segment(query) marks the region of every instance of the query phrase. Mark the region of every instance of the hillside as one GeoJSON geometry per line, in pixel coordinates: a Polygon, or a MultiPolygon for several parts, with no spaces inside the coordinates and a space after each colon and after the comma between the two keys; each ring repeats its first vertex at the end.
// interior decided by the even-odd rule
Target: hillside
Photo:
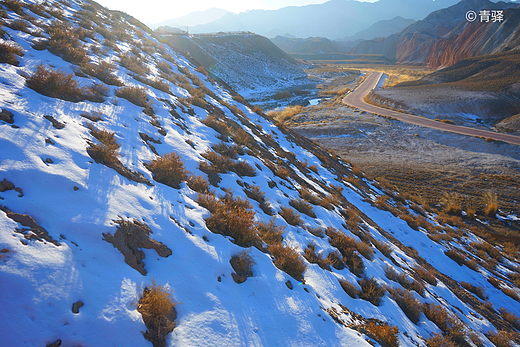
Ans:
{"type": "Polygon", "coordinates": [[[490,203],[475,210],[472,228],[452,222],[455,211],[433,212],[365,177],[359,169],[282,126],[244,101],[236,92],[216,82],[187,57],[164,44],[150,29],[131,17],[89,1],[49,0],[43,3],[8,0],[1,3],[0,128],[0,333],[4,346],[295,346],[452,346],[505,346],[518,338],[520,303],[518,241],[503,243],[489,236],[487,226],[492,222],[517,225],[517,212],[497,210],[490,203]]]}
{"type": "MultiPolygon", "coordinates": [[[[393,61],[400,64],[423,64],[432,67],[446,66],[455,62],[461,58],[466,58],[478,55],[502,52],[505,48],[503,42],[510,42],[515,45],[518,25],[517,10],[507,9],[518,6],[514,3],[508,3],[502,2],[494,3],[488,0],[463,0],[453,6],[433,12],[424,19],[414,23],[398,33],[383,39],[376,39],[362,42],[349,52],[356,54],[381,54],[393,61]],[[482,9],[505,10],[504,14],[508,21],[483,23],[478,20],[474,22],[468,22],[464,14],[471,10],[478,12],[482,9]]],[[[516,46],[507,47],[513,50],[516,46]]]]}
{"type": "Polygon", "coordinates": [[[159,23],[149,24],[150,28],[155,29],[161,26],[184,27],[183,30],[187,26],[191,27],[192,26],[206,24],[216,20],[231,12],[217,8],[211,8],[203,11],[195,11],[181,17],[168,19],[159,23]]]}
{"type": "Polygon", "coordinates": [[[289,54],[300,53],[306,54],[311,53],[338,53],[342,51],[331,41],[326,38],[320,37],[314,37],[305,39],[295,38],[289,38],[281,36],[277,36],[271,40],[272,42],[285,52],[289,54]]]}
{"type": "Polygon", "coordinates": [[[249,33],[237,34],[231,33],[227,34],[223,33],[215,35],[201,35],[193,36],[177,35],[164,37],[163,41],[179,50],[186,52],[205,68],[212,77],[221,79],[242,94],[257,93],[261,90],[267,88],[271,90],[289,85],[293,86],[299,84],[308,83],[302,64],[297,62],[266,38],[261,36],[249,33]]]}

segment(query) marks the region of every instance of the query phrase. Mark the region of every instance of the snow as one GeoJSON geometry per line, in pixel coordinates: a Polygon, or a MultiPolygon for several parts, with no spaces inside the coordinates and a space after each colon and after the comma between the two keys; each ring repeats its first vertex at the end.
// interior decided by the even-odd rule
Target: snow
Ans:
{"type": "MultiPolygon", "coordinates": [[[[6,259],[0,260],[0,335],[5,346],[41,346],[61,338],[63,346],[151,346],[141,333],[146,329],[136,305],[143,290],[152,279],[171,288],[177,305],[177,326],[166,342],[171,346],[369,346],[366,336],[335,322],[324,310],[342,303],[358,314],[379,319],[399,327],[401,346],[425,345],[419,337],[439,330],[423,316],[417,326],[410,322],[387,293],[379,308],[362,299],[351,299],[339,286],[338,279],[345,278],[353,282],[358,279],[347,269],[327,271],[308,263],[304,283],[299,283],[274,266],[271,256],[251,247],[251,253],[256,263],[253,277],[239,285],[232,280],[229,259],[242,250],[227,237],[209,232],[204,220],[210,213],[196,203],[197,194],[183,182],[178,190],[156,182],[144,165],[156,157],[139,136],[140,132],[162,140],[155,147],[160,154],[174,151],[181,156],[188,170],[198,175],[204,175],[198,168],[204,152],[219,141],[216,132],[200,122],[209,112],[194,106],[195,116],[183,112],[178,99],[189,96],[189,91],[171,85],[174,96],[149,88],[157,119],[168,133],[160,136],[141,108],[121,98],[115,104],[112,96],[102,103],[80,102],[74,103],[43,96],[26,87],[21,71],[30,72],[40,62],[73,72],[73,66],[47,51],[36,51],[31,48],[29,35],[4,28],[26,51],[19,67],[0,63],[0,108],[13,111],[16,128],[2,121],[0,125],[0,176],[22,188],[24,197],[13,191],[0,192],[0,204],[16,212],[30,215],[61,245],[25,239],[14,230],[25,228],[0,211],[0,249],[6,248],[12,251],[6,259]],[[154,231],[151,237],[172,249],[172,256],[162,258],[153,250],[144,250],[147,277],[125,264],[123,255],[103,238],[103,234],[114,234],[118,219],[143,221],[154,231]],[[100,111],[105,120],[94,125],[115,132],[119,144],[122,164],[131,170],[142,173],[154,186],[137,183],[119,175],[115,170],[94,162],[87,154],[87,139],[95,141],[85,126],[89,122],[81,113],[100,111]],[[167,107],[156,98],[165,98],[175,105],[182,119],[174,120],[167,107]],[[67,126],[55,129],[44,115],[50,115],[67,126]],[[71,313],[71,305],[78,300],[85,302],[78,315],[71,313]],[[195,143],[195,150],[184,141],[189,138],[195,143]],[[285,284],[289,279],[295,287],[290,291],[285,284]],[[45,158],[52,158],[53,164],[44,163],[45,158]],[[49,137],[55,145],[45,143],[49,137]]],[[[226,90],[210,82],[180,55],[165,47],[166,52],[175,57],[176,63],[194,73],[221,99],[240,108],[264,134],[272,133],[280,149],[293,152],[298,159],[318,166],[319,174],[302,172],[292,163],[290,168],[300,179],[326,195],[325,186],[333,184],[344,188],[343,196],[371,220],[364,222],[376,239],[386,240],[374,224],[420,252],[421,256],[441,271],[455,279],[477,283],[485,287],[492,303],[519,312],[520,304],[491,286],[482,274],[454,264],[444,253],[445,248],[429,239],[425,233],[411,229],[405,222],[370,205],[356,187],[342,181],[310,151],[301,147],[268,120],[233,100],[226,90]]],[[[237,196],[246,197],[236,180],[259,186],[274,209],[289,205],[290,200],[298,197],[299,184],[292,178],[288,181],[277,178],[259,158],[244,154],[240,159],[259,166],[256,176],[241,178],[234,173],[221,174],[220,187],[230,188],[237,196]],[[274,180],[279,188],[269,189],[269,180],[274,180]]],[[[334,249],[326,240],[312,235],[302,227],[288,226],[279,215],[275,222],[285,226],[284,243],[302,252],[312,240],[325,255],[334,249]]],[[[476,314],[440,281],[438,287],[427,286],[427,296],[419,299],[423,302],[440,300],[460,308],[466,317],[476,314]]],[[[316,219],[302,214],[306,226],[332,226],[358,239],[341,225],[345,220],[338,212],[315,206],[316,219]]],[[[363,259],[367,275],[376,277],[380,283],[397,285],[384,277],[384,268],[390,261],[376,250],[373,260],[363,259]]],[[[494,328],[487,320],[478,316],[465,322],[473,329],[482,333],[494,328]]],[[[393,244],[393,260],[406,269],[416,263],[393,244]]],[[[228,118],[241,124],[240,120],[226,107],[208,97],[213,106],[220,108],[228,118]]],[[[121,68],[117,73],[126,83],[146,87],[121,68]]],[[[271,219],[252,201],[256,209],[256,220],[271,219]]],[[[251,128],[245,128],[262,147],[267,147],[251,128]]],[[[71,13],[79,9],[78,2],[71,1],[71,13]]],[[[115,87],[110,87],[110,95],[114,95],[115,87]]],[[[131,48],[127,42],[119,47],[131,48]]],[[[82,84],[89,78],[80,77],[82,84]]],[[[92,42],[101,40],[98,34],[92,42]]]]}

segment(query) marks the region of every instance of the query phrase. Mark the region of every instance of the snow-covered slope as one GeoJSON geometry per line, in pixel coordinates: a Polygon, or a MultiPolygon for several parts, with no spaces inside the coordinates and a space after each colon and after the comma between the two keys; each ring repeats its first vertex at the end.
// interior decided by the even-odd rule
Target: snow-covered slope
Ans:
{"type": "Polygon", "coordinates": [[[2,3],[2,62],[0,63],[0,326],[1,346],[151,346],[142,333],[147,330],[139,301],[153,281],[169,289],[176,304],[175,329],[165,339],[168,346],[424,346],[424,339],[442,330],[461,345],[492,345],[484,334],[498,330],[514,333],[516,328],[497,313],[501,306],[514,313],[520,311],[520,306],[513,298],[518,264],[513,258],[503,257],[486,267],[482,261],[492,251],[472,252],[489,244],[473,234],[433,221],[434,216],[404,200],[388,197],[385,205],[377,198],[386,194],[349,165],[303,138],[275,125],[269,118],[236,101],[241,99],[198,71],[188,60],[154,38],[146,28],[123,13],[109,11],[90,1],[51,1],[41,4],[11,0],[2,3]],[[240,278],[229,261],[247,248],[254,263],[252,273],[240,278]],[[420,311],[414,324],[402,309],[396,288],[411,296],[407,302],[420,311]],[[485,302],[459,286],[459,280],[485,288],[489,299],[485,302]],[[472,268],[455,264],[452,252],[464,254],[465,265],[474,260],[472,268]],[[425,306],[426,303],[440,305],[448,320],[430,314],[438,306],[425,306]],[[204,186],[207,177],[214,184],[209,191],[204,186]],[[290,220],[289,210],[301,217],[290,220]],[[495,277],[496,289],[486,279],[495,277]],[[427,318],[421,309],[431,307],[427,318]],[[408,223],[386,210],[408,219],[408,223]],[[283,239],[275,231],[284,229],[283,239]],[[322,259],[336,260],[332,265],[322,259]]]}

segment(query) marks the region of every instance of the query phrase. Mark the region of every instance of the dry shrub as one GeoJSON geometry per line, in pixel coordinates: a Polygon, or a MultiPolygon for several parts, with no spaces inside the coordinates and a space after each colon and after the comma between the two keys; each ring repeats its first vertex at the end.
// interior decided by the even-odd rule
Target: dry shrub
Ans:
{"type": "Polygon", "coordinates": [[[502,307],[499,311],[502,318],[511,324],[518,330],[520,330],[520,317],[511,312],[506,309],[502,307]]]}
{"type": "Polygon", "coordinates": [[[23,6],[21,2],[17,0],[4,0],[2,3],[4,6],[21,16],[23,16],[24,15],[23,6]]]}
{"type": "Polygon", "coordinates": [[[184,166],[182,159],[178,154],[172,152],[158,157],[145,166],[152,172],[153,176],[156,181],[177,189],[180,188],[180,183],[187,179],[187,171],[184,166]]]}
{"type": "Polygon", "coordinates": [[[510,347],[512,346],[511,342],[513,341],[514,337],[512,333],[505,331],[502,330],[495,333],[496,332],[489,332],[487,335],[488,339],[497,347],[510,347]]]}
{"type": "Polygon", "coordinates": [[[92,124],[88,124],[87,126],[90,130],[91,135],[93,136],[99,141],[112,150],[116,151],[120,146],[117,142],[115,138],[115,134],[116,133],[105,130],[101,130],[97,128],[92,124]]]}
{"type": "Polygon", "coordinates": [[[499,250],[491,244],[485,241],[481,241],[483,242],[473,242],[469,245],[471,246],[478,250],[481,250],[487,253],[490,257],[499,261],[502,260],[502,256],[499,250]]]}
{"type": "Polygon", "coordinates": [[[398,287],[387,288],[387,289],[391,296],[396,302],[410,320],[415,324],[419,322],[422,310],[421,304],[411,292],[405,289],[397,288],[398,287]]]}
{"type": "Polygon", "coordinates": [[[223,121],[219,119],[217,115],[213,114],[208,114],[208,115],[205,119],[201,121],[202,123],[220,133],[223,138],[226,138],[230,136],[232,132],[229,126],[223,121]]]}
{"type": "Polygon", "coordinates": [[[376,306],[379,306],[380,302],[384,295],[385,289],[372,277],[367,278],[363,278],[357,282],[361,286],[361,291],[359,295],[361,299],[367,300],[376,306]]]}
{"type": "Polygon", "coordinates": [[[120,65],[126,68],[132,72],[140,76],[144,76],[150,72],[148,68],[139,56],[131,54],[120,54],[120,65]]]}
{"type": "Polygon", "coordinates": [[[372,242],[375,247],[384,255],[389,258],[390,258],[392,251],[392,249],[388,242],[378,240],[376,239],[372,239],[372,242]]]}
{"type": "Polygon", "coordinates": [[[209,184],[208,180],[203,177],[204,176],[194,175],[188,175],[187,179],[187,184],[189,188],[199,193],[204,194],[208,193],[210,190],[209,184]]]}
{"type": "Polygon", "coordinates": [[[331,265],[333,267],[338,270],[341,270],[345,268],[345,264],[341,255],[338,251],[334,251],[330,253],[329,254],[326,259],[331,265]]]}
{"type": "Polygon", "coordinates": [[[17,56],[23,56],[23,49],[19,45],[14,42],[10,41],[4,41],[0,43],[0,63],[7,63],[18,67],[19,62],[17,56]]]}
{"type": "Polygon", "coordinates": [[[441,204],[443,208],[446,213],[451,214],[457,215],[461,214],[462,210],[460,199],[459,195],[454,194],[444,193],[444,195],[442,199],[441,200],[441,204]]]}
{"type": "Polygon", "coordinates": [[[399,329],[395,326],[391,326],[385,323],[381,322],[376,323],[374,322],[368,322],[365,327],[368,332],[368,335],[378,342],[384,347],[399,347],[399,341],[398,337],[399,329]]]}
{"type": "Polygon", "coordinates": [[[123,87],[119,88],[116,92],[116,96],[123,98],[136,105],[142,107],[146,109],[151,109],[151,102],[149,98],[145,88],[134,86],[123,87]]]}
{"type": "Polygon", "coordinates": [[[75,28],[66,22],[55,21],[52,25],[50,25],[47,31],[50,36],[49,40],[47,42],[49,51],[61,57],[65,60],[77,64],[83,64],[88,62],[87,51],[83,48],[83,44],[79,40],[79,35],[76,33],[75,28]]]}
{"type": "Polygon", "coordinates": [[[360,291],[354,284],[347,280],[341,279],[340,278],[339,282],[343,290],[352,298],[357,298],[360,291]]]}
{"type": "Polygon", "coordinates": [[[303,281],[303,273],[306,269],[306,265],[303,260],[299,253],[293,248],[284,246],[281,244],[273,244],[268,246],[268,250],[275,258],[273,262],[276,267],[285,272],[298,281],[303,281]]]}
{"type": "Polygon", "coordinates": [[[76,102],[84,100],[88,100],[90,96],[88,90],[80,85],[74,78],[73,74],[67,74],[63,71],[45,67],[41,62],[31,76],[27,77],[26,82],[27,86],[40,94],[55,98],[76,102]]]}
{"type": "Polygon", "coordinates": [[[293,207],[298,211],[307,215],[313,218],[316,218],[316,215],[313,210],[313,206],[304,200],[302,199],[294,199],[290,200],[289,205],[293,207]]]}
{"type": "Polygon", "coordinates": [[[288,120],[297,114],[302,112],[303,111],[303,107],[298,105],[294,106],[289,106],[284,109],[285,110],[279,111],[274,111],[268,112],[268,115],[272,117],[279,122],[284,122],[288,120]]]}
{"type": "Polygon", "coordinates": [[[252,277],[253,273],[252,268],[255,263],[253,259],[249,250],[244,250],[235,255],[231,257],[230,263],[232,267],[236,274],[237,275],[233,277],[237,283],[241,283],[245,281],[247,277],[252,277]]]}
{"type": "Polygon", "coordinates": [[[264,213],[271,215],[273,214],[273,211],[270,206],[269,206],[265,197],[265,193],[260,190],[260,187],[253,184],[245,189],[244,190],[245,193],[249,198],[254,200],[258,202],[260,206],[264,213]]]}
{"type": "Polygon", "coordinates": [[[462,266],[466,261],[467,260],[465,256],[458,251],[454,249],[450,249],[450,250],[444,252],[446,256],[447,256],[454,261],[460,266],[462,266]]]}
{"type": "Polygon", "coordinates": [[[308,169],[312,171],[317,174],[318,174],[318,168],[316,164],[315,164],[308,166],[308,169]]]}
{"type": "Polygon", "coordinates": [[[319,198],[308,190],[301,188],[299,192],[302,199],[314,205],[319,205],[320,200],[319,199],[319,198]]]}
{"type": "Polygon", "coordinates": [[[232,169],[235,173],[241,177],[252,177],[256,176],[256,171],[253,166],[246,161],[244,161],[240,160],[240,161],[235,162],[232,168],[232,169]]]}
{"type": "Polygon", "coordinates": [[[498,288],[496,289],[501,289],[501,281],[494,277],[489,276],[487,279],[488,282],[494,286],[492,287],[498,288]]]}
{"type": "Polygon", "coordinates": [[[173,301],[170,290],[165,286],[158,285],[153,278],[152,283],[150,287],[145,288],[142,296],[139,300],[137,311],[141,314],[148,331],[143,333],[144,337],[152,343],[154,347],[162,347],[166,346],[166,336],[173,331],[176,326],[175,321],[177,314],[175,308],[176,303],[173,301]]]}
{"type": "Polygon", "coordinates": [[[304,255],[304,257],[309,263],[318,264],[319,267],[326,270],[330,270],[330,264],[328,260],[328,259],[323,257],[323,251],[316,253],[316,246],[314,243],[310,243],[304,251],[303,257],[304,255]]]}
{"type": "Polygon", "coordinates": [[[86,150],[89,154],[96,162],[101,163],[107,165],[113,165],[119,163],[119,154],[117,151],[120,146],[117,142],[115,138],[115,133],[105,130],[101,130],[97,129],[94,125],[90,124],[86,126],[90,129],[90,133],[100,142],[100,144],[96,144],[89,142],[90,147],[86,150]]]}
{"type": "Polygon", "coordinates": [[[518,301],[520,301],[520,297],[517,291],[514,289],[507,287],[502,287],[501,289],[503,293],[515,300],[518,301]]]}
{"type": "Polygon", "coordinates": [[[284,227],[279,225],[275,223],[275,219],[274,218],[268,223],[262,221],[256,223],[257,230],[260,237],[267,245],[281,244],[283,240],[284,227]]]}
{"type": "Polygon", "coordinates": [[[498,201],[496,193],[490,192],[488,190],[484,196],[484,201],[486,206],[484,211],[485,215],[490,216],[495,216],[498,211],[499,206],[498,205],[498,201]]]}
{"type": "Polygon", "coordinates": [[[219,142],[218,144],[212,146],[212,149],[217,153],[218,153],[223,156],[233,159],[237,159],[239,154],[242,155],[244,154],[244,150],[242,147],[235,145],[227,145],[227,144],[223,142],[219,142]]]}
{"type": "Polygon", "coordinates": [[[460,284],[462,287],[471,292],[480,298],[480,299],[485,300],[487,299],[487,295],[485,293],[485,289],[481,286],[475,286],[474,284],[461,281],[460,284]]]}
{"type": "Polygon", "coordinates": [[[373,259],[374,253],[373,249],[366,243],[362,241],[360,242],[356,242],[356,247],[357,251],[367,259],[369,260],[373,259]]]}
{"type": "Polygon", "coordinates": [[[425,342],[427,347],[458,347],[458,345],[453,342],[450,338],[441,334],[432,334],[425,342]]]}
{"type": "Polygon", "coordinates": [[[337,248],[343,257],[343,260],[348,267],[349,267],[350,271],[360,277],[364,272],[364,265],[362,260],[359,255],[355,252],[356,248],[358,242],[354,238],[347,236],[341,232],[331,227],[330,227],[325,230],[326,235],[330,238],[329,242],[332,246],[337,248]]]}
{"type": "Polygon", "coordinates": [[[85,64],[82,68],[82,72],[97,78],[101,81],[107,84],[117,86],[122,86],[123,82],[114,74],[117,68],[114,64],[106,61],[102,61],[97,64],[85,64]]]}
{"type": "Polygon", "coordinates": [[[333,210],[334,209],[334,205],[340,206],[341,205],[341,201],[338,195],[334,194],[329,194],[325,196],[320,200],[319,205],[329,210],[333,210]]]}
{"type": "Polygon", "coordinates": [[[417,266],[412,269],[419,275],[419,276],[421,279],[432,285],[436,285],[437,283],[437,281],[433,271],[429,270],[427,270],[419,266],[417,266]]]}
{"type": "Polygon", "coordinates": [[[212,232],[232,237],[237,245],[244,247],[248,247],[256,243],[258,239],[257,231],[255,226],[254,219],[255,213],[248,201],[239,197],[235,198],[232,193],[226,192],[225,196],[221,197],[221,199],[216,201],[210,210],[211,216],[205,219],[206,225],[212,232]]]}
{"type": "Polygon", "coordinates": [[[278,213],[288,224],[295,226],[297,225],[300,226],[303,224],[303,220],[301,218],[300,214],[289,207],[285,207],[283,205],[278,213]]]}
{"type": "Polygon", "coordinates": [[[455,315],[451,315],[445,308],[439,305],[432,303],[425,303],[423,306],[423,311],[426,317],[434,323],[448,336],[456,343],[465,343],[465,329],[464,325],[455,315]]]}
{"type": "Polygon", "coordinates": [[[398,273],[391,267],[387,265],[385,268],[385,274],[387,278],[394,281],[399,283],[405,288],[409,290],[415,290],[418,294],[423,295],[424,291],[424,287],[418,282],[404,273],[398,273]]]}
{"type": "Polygon", "coordinates": [[[387,209],[388,207],[388,202],[387,204],[389,197],[386,195],[381,195],[376,198],[375,203],[376,206],[383,209],[387,209]]]}
{"type": "MultiPolygon", "coordinates": [[[[229,157],[221,155],[215,152],[209,150],[202,154],[205,159],[210,160],[212,168],[207,168],[211,171],[214,171],[218,173],[226,173],[232,169],[234,164],[232,160],[229,157]]],[[[201,165],[201,170],[205,172],[202,168],[206,168],[201,165]]]]}

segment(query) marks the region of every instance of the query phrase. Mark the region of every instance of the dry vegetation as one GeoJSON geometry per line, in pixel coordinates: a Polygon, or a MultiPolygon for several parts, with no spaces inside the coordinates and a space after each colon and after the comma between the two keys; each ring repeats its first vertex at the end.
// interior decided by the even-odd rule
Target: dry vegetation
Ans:
{"type": "Polygon", "coordinates": [[[268,250],[274,258],[273,262],[276,267],[285,272],[298,281],[303,281],[303,273],[306,269],[306,265],[300,255],[295,248],[288,247],[281,244],[274,244],[268,246],[268,250]]]}
{"type": "Polygon", "coordinates": [[[180,182],[187,180],[187,171],[184,166],[182,159],[178,154],[172,152],[158,157],[145,166],[152,172],[154,178],[156,181],[177,189],[180,188],[180,182]]]}
{"type": "Polygon", "coordinates": [[[152,343],[154,347],[162,347],[166,346],[166,336],[173,331],[176,326],[175,320],[177,315],[175,308],[176,303],[173,301],[170,289],[166,286],[157,284],[153,279],[151,285],[145,288],[139,301],[137,310],[142,316],[144,322],[147,328],[146,332],[143,333],[144,337],[152,343]]]}

